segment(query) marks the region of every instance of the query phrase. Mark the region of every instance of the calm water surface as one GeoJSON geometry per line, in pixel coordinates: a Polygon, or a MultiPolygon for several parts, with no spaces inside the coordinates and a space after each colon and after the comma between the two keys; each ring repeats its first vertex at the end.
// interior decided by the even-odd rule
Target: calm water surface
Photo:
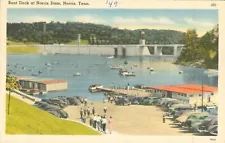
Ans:
{"type": "Polygon", "coordinates": [[[125,87],[128,83],[131,85],[141,84],[150,85],[171,85],[189,83],[196,83],[201,84],[202,82],[206,85],[218,86],[218,77],[210,77],[204,74],[204,69],[188,67],[179,66],[172,64],[167,60],[171,60],[171,57],[156,58],[152,57],[128,57],[124,58],[120,57],[113,59],[109,59],[105,56],[74,55],[8,55],[7,59],[8,65],[7,70],[13,70],[16,75],[30,76],[33,74],[38,74],[38,70],[43,72],[37,77],[47,78],[62,79],[68,80],[68,90],[61,92],[53,92],[37,97],[43,98],[47,98],[59,96],[81,96],[86,97],[91,100],[103,100],[103,93],[89,93],[88,88],[91,84],[95,84],[97,83],[102,84],[106,87],[110,87],[114,86],[119,87],[125,87]],[[136,72],[136,77],[123,77],[119,75],[118,70],[113,70],[109,67],[113,65],[120,65],[132,72],[136,72]],[[151,73],[146,67],[154,68],[154,72],[151,73]],[[82,76],[73,76],[73,74],[78,72],[82,74],[82,76]],[[128,65],[123,64],[127,59],[128,65]],[[51,66],[44,65],[49,62],[51,66]],[[184,74],[178,74],[182,70],[184,74]],[[15,67],[18,62],[19,66],[15,67]],[[137,65],[137,67],[133,67],[133,65],[137,65]]]}

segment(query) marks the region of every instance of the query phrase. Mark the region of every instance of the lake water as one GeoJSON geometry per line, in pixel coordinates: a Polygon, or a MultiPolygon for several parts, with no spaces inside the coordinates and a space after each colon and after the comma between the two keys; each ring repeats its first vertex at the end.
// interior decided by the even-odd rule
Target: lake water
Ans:
{"type": "Polygon", "coordinates": [[[191,83],[195,83],[200,84],[203,82],[205,85],[218,86],[218,76],[211,77],[204,73],[205,71],[204,69],[188,67],[179,66],[172,64],[167,60],[171,60],[171,56],[161,58],[149,57],[120,57],[112,59],[109,59],[105,56],[76,55],[8,55],[7,58],[9,66],[7,68],[8,71],[11,70],[15,72],[14,74],[24,76],[30,76],[38,73],[39,70],[43,72],[37,77],[60,79],[64,79],[68,81],[68,90],[61,92],[51,92],[46,95],[41,95],[37,97],[44,98],[49,98],[59,96],[81,96],[86,97],[90,100],[103,100],[103,93],[90,93],[87,88],[92,84],[101,84],[106,87],[110,87],[114,86],[119,87],[125,87],[129,83],[132,87],[132,85],[141,84],[153,86],[158,85],[171,85],[191,83]],[[120,65],[132,72],[135,72],[136,76],[134,77],[126,77],[120,76],[118,70],[113,70],[109,67],[113,65],[120,65]],[[81,73],[81,76],[73,76],[73,74],[78,72],[81,73]],[[51,63],[51,66],[47,69],[45,63],[51,63]],[[155,69],[153,70],[155,71],[151,73],[147,67],[155,69]],[[17,63],[22,65],[14,67],[17,63]],[[127,65],[124,64],[124,61],[128,61],[127,65]],[[179,74],[179,71],[183,71],[183,74],[179,74]],[[137,67],[130,68],[134,65],[137,65],[137,67]],[[25,66],[25,69],[21,68],[25,66]]]}

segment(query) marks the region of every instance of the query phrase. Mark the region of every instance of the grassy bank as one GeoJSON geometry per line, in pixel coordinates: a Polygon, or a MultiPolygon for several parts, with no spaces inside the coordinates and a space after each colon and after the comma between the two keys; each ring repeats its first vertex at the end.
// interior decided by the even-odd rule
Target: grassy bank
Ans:
{"type": "MultiPolygon", "coordinates": [[[[9,134],[35,134],[62,135],[99,135],[101,134],[81,124],[69,121],[63,120],[60,119],[48,113],[37,108],[27,104],[15,98],[11,97],[10,115],[6,114],[6,133],[9,134]]],[[[7,98],[7,104],[5,105],[8,105],[8,96],[6,96],[7,98]]]]}
{"type": "Polygon", "coordinates": [[[27,45],[8,45],[7,48],[7,54],[34,54],[39,53],[39,49],[38,48],[27,45]]]}
{"type": "Polygon", "coordinates": [[[8,40],[7,43],[7,45],[38,45],[38,43],[32,42],[26,42],[12,41],[8,40]]]}

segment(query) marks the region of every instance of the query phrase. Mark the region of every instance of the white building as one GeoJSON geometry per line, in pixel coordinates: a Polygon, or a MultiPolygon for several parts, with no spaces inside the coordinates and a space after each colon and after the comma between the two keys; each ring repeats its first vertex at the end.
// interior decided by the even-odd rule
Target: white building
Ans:
{"type": "Polygon", "coordinates": [[[172,98],[174,98],[182,101],[185,103],[194,104],[198,104],[202,103],[202,96],[203,98],[203,103],[206,104],[218,104],[217,99],[218,93],[217,95],[218,90],[217,87],[208,86],[204,85],[205,86],[194,84],[187,84],[183,85],[178,85],[164,86],[160,86],[144,87],[146,88],[154,95],[161,95],[161,97],[172,98]]]}
{"type": "Polygon", "coordinates": [[[58,91],[67,90],[68,86],[68,84],[66,80],[47,79],[32,77],[17,77],[17,79],[19,82],[22,88],[22,89],[29,90],[34,90],[46,92],[53,91],[58,91]]]}

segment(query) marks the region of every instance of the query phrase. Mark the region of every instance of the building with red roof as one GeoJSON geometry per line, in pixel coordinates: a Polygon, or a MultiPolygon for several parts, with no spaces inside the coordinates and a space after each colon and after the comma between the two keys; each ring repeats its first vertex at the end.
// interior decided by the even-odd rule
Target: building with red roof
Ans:
{"type": "Polygon", "coordinates": [[[68,86],[68,84],[66,80],[50,79],[41,78],[33,77],[20,76],[16,76],[16,77],[20,84],[23,90],[30,91],[38,92],[38,91],[42,92],[57,91],[67,90],[68,86]]]}
{"type": "Polygon", "coordinates": [[[217,87],[209,86],[205,85],[191,84],[184,84],[182,85],[178,85],[160,86],[145,86],[144,88],[151,91],[150,92],[154,95],[155,94],[161,95],[162,97],[173,98],[178,99],[186,103],[195,102],[192,100],[201,100],[203,95],[203,100],[210,102],[211,102],[211,99],[214,98],[215,95],[217,95],[218,89],[217,87]]]}

